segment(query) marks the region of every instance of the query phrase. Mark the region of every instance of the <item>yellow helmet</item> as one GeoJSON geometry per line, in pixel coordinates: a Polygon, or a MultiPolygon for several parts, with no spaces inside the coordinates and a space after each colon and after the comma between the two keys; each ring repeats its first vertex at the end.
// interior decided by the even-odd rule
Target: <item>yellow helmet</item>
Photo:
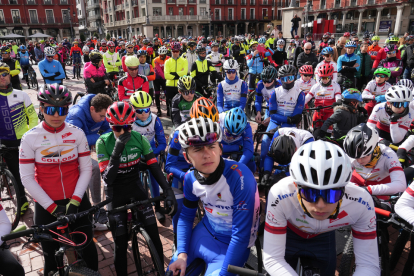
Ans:
{"type": "Polygon", "coordinates": [[[195,91],[196,87],[196,83],[194,79],[190,76],[185,76],[187,75],[180,77],[177,84],[178,90],[182,91],[183,92],[191,91],[195,91]]]}
{"type": "Polygon", "coordinates": [[[137,67],[140,63],[138,58],[134,56],[128,56],[125,60],[125,65],[128,67],[137,67]]]}
{"type": "Polygon", "coordinates": [[[257,43],[259,42],[252,40],[249,45],[249,47],[251,47],[255,44],[259,44],[257,43]]]}
{"type": "Polygon", "coordinates": [[[137,91],[130,96],[130,101],[134,108],[146,108],[151,106],[152,102],[152,98],[147,92],[143,91],[137,91]]]}
{"type": "Polygon", "coordinates": [[[0,62],[0,72],[5,72],[10,73],[10,68],[6,63],[2,62],[0,62]]]}

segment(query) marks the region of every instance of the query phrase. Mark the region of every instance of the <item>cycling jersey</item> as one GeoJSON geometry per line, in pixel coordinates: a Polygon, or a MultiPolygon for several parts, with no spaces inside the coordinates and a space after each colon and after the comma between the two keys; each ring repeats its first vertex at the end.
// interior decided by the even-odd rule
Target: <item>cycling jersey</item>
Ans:
{"type": "Polygon", "coordinates": [[[121,64],[124,72],[128,72],[127,69],[126,65],[125,64],[125,60],[128,56],[132,56],[137,57],[137,55],[133,53],[131,54],[127,54],[129,53],[125,54],[126,55],[122,56],[121,60],[121,64]]]}
{"type": "Polygon", "coordinates": [[[151,117],[147,125],[143,126],[138,124],[138,118],[132,126],[133,130],[139,133],[143,136],[146,137],[150,144],[155,156],[159,156],[160,152],[165,150],[166,146],[166,141],[163,126],[161,120],[155,114],[151,113],[151,117]]]}
{"type": "Polygon", "coordinates": [[[38,63],[38,68],[45,81],[46,84],[62,83],[62,79],[66,78],[65,77],[65,71],[64,71],[62,66],[59,61],[53,60],[50,61],[46,59],[43,60],[38,63]],[[55,73],[60,73],[57,77],[55,73]]]}
{"type": "Polygon", "coordinates": [[[245,165],[232,161],[222,159],[216,171],[220,176],[219,180],[214,183],[209,183],[196,171],[191,171],[186,174],[184,189],[184,205],[179,219],[177,240],[178,244],[176,256],[182,253],[188,253],[188,265],[195,258],[203,258],[205,262],[209,257],[189,253],[194,252],[199,252],[210,243],[215,240],[221,241],[225,250],[219,248],[215,249],[223,256],[215,259],[215,264],[207,263],[208,275],[234,275],[226,271],[228,265],[243,266],[248,256],[249,248],[254,245],[257,234],[259,219],[260,201],[256,182],[253,175],[245,165]],[[206,228],[210,235],[203,240],[202,244],[198,244],[198,240],[192,239],[194,217],[196,212],[199,199],[204,204],[205,215],[199,225],[206,228]],[[216,271],[211,271],[210,265],[215,267],[216,271]]]}
{"type": "MultiPolygon", "coordinates": [[[[187,60],[188,64],[188,75],[192,74],[191,73],[192,64],[198,59],[198,54],[197,56],[195,49],[194,51],[190,51],[188,48],[187,51],[184,53],[183,53],[181,57],[187,60]]],[[[208,57],[207,58],[208,60],[208,57]]]]}
{"type": "Polygon", "coordinates": [[[143,63],[145,64],[140,64],[138,67],[138,74],[146,76],[149,82],[149,88],[152,89],[153,87],[153,82],[155,79],[155,73],[153,68],[152,65],[151,65],[147,63],[143,63]]]}
{"type": "Polygon", "coordinates": [[[176,128],[182,124],[190,119],[190,110],[194,101],[201,97],[200,93],[195,93],[192,101],[188,102],[183,97],[179,92],[178,94],[173,97],[172,102],[172,113],[171,117],[173,124],[176,128]]]}
{"type": "Polygon", "coordinates": [[[378,66],[378,68],[388,68],[391,72],[391,76],[388,81],[393,84],[395,84],[400,78],[399,79],[400,76],[403,72],[403,63],[401,59],[397,59],[390,61],[389,61],[388,58],[381,60],[378,66]]]}
{"type": "MultiPolygon", "coordinates": [[[[372,68],[377,68],[381,60],[386,59],[387,57],[387,52],[384,51],[384,48],[381,48],[378,52],[375,60],[373,64],[372,68]]],[[[396,58],[401,60],[401,51],[397,50],[396,53],[396,58]]]]}
{"type": "Polygon", "coordinates": [[[23,91],[12,88],[10,83],[8,90],[0,90],[0,106],[2,117],[0,124],[0,140],[19,140],[30,129],[36,126],[38,121],[37,115],[29,96],[23,91]]]}
{"type": "MultiPolygon", "coordinates": [[[[220,72],[222,71],[222,67],[225,61],[223,54],[222,54],[218,52],[212,52],[205,58],[210,61],[211,61],[212,65],[216,68],[216,71],[220,72]]],[[[191,67],[192,66],[188,67],[191,68],[191,67]]]]}
{"type": "Polygon", "coordinates": [[[219,113],[224,112],[222,111],[227,111],[235,107],[240,107],[243,111],[246,103],[246,99],[248,91],[248,87],[246,83],[241,79],[237,75],[233,81],[229,80],[226,76],[224,81],[219,83],[217,90],[217,106],[219,113]]]}
{"type": "Polygon", "coordinates": [[[388,107],[386,107],[387,101],[376,105],[373,110],[368,120],[367,124],[369,127],[377,129],[380,137],[391,142],[395,144],[402,142],[414,118],[414,110],[409,107],[410,109],[408,114],[401,118],[399,118],[397,122],[390,122],[390,115],[393,111],[387,112],[388,107]]]}
{"type": "Polygon", "coordinates": [[[324,65],[330,64],[332,65],[334,70],[333,73],[332,81],[337,82],[338,73],[337,68],[337,64],[335,62],[331,61],[330,62],[322,61],[316,66],[315,71],[316,72],[315,75],[316,82],[319,83],[319,68],[324,65]]]}
{"type": "MultiPolygon", "coordinates": [[[[314,96],[315,98],[315,106],[332,106],[336,101],[341,99],[341,89],[338,83],[332,81],[331,85],[327,86],[323,86],[319,83],[314,84],[308,94],[307,93],[305,101],[306,105],[314,96]]],[[[324,113],[333,113],[332,109],[323,109],[319,112],[324,113]]]]}
{"type": "Polygon", "coordinates": [[[368,53],[371,57],[371,60],[375,60],[377,55],[379,51],[379,50],[383,49],[381,47],[377,45],[377,46],[372,45],[368,47],[368,53]]]}
{"type": "Polygon", "coordinates": [[[397,202],[395,206],[395,212],[406,221],[412,225],[414,225],[414,183],[412,183],[405,191],[402,195],[397,202]]]}
{"type": "Polygon", "coordinates": [[[356,269],[353,275],[358,276],[375,276],[380,274],[376,234],[376,216],[373,201],[370,195],[352,183],[345,186],[345,194],[343,198],[339,213],[336,219],[327,219],[322,221],[311,218],[305,214],[298,200],[297,190],[292,177],[286,177],[271,188],[268,199],[264,237],[263,255],[264,265],[267,272],[271,275],[297,275],[294,269],[284,260],[285,252],[289,247],[289,242],[286,238],[287,228],[288,228],[299,236],[305,239],[311,239],[323,233],[329,232],[348,225],[352,227],[353,240],[355,257],[356,269]]]}
{"type": "Polygon", "coordinates": [[[122,66],[122,63],[118,54],[119,53],[112,53],[108,51],[104,53],[103,54],[103,62],[107,73],[114,72],[119,72],[119,66],[122,66]]]}
{"type": "MultiPolygon", "coordinates": [[[[1,204],[0,205],[0,237],[1,237],[10,233],[12,229],[11,228],[11,224],[6,213],[1,204]]],[[[3,242],[0,238],[0,244],[1,246],[3,242]]]]}
{"type": "Polygon", "coordinates": [[[255,56],[253,58],[252,54],[247,55],[246,57],[247,63],[248,68],[249,66],[249,73],[254,74],[260,74],[263,70],[263,66],[264,58],[268,57],[273,55],[274,51],[271,49],[269,48],[268,47],[264,53],[259,53],[255,56]]]}
{"type": "Polygon", "coordinates": [[[306,82],[301,78],[300,78],[295,81],[295,86],[298,86],[299,89],[307,95],[314,84],[316,84],[316,82],[314,78],[310,78],[310,80],[306,82]]]}
{"type": "Polygon", "coordinates": [[[221,81],[222,79],[217,72],[210,61],[206,59],[202,61],[198,59],[193,63],[193,64],[191,68],[191,76],[196,82],[196,91],[200,93],[204,93],[204,91],[203,87],[207,87],[208,85],[209,77],[210,75],[210,81],[216,80],[221,81]]]}
{"type": "Polygon", "coordinates": [[[24,52],[26,53],[19,52],[18,55],[19,62],[21,66],[25,66],[29,65],[30,61],[30,55],[28,51],[24,52]]]}
{"type": "Polygon", "coordinates": [[[287,124],[287,118],[299,114],[301,114],[304,107],[305,101],[305,97],[304,93],[299,90],[299,88],[294,86],[292,89],[288,90],[284,89],[282,85],[281,87],[276,88],[274,93],[272,93],[269,103],[269,111],[271,119],[271,122],[281,126],[281,127],[292,126],[292,125],[287,124]]]}
{"type": "MultiPolygon", "coordinates": [[[[262,112],[262,107],[263,97],[267,106],[268,107],[269,107],[269,103],[271,96],[275,89],[282,85],[280,81],[280,80],[275,79],[273,85],[269,87],[265,86],[262,80],[259,81],[256,88],[256,96],[254,105],[255,105],[256,112],[258,111],[262,112]]],[[[266,119],[269,115],[269,111],[268,108],[267,108],[265,112],[265,115],[266,119]]]]}
{"type": "Polygon", "coordinates": [[[391,83],[385,82],[381,84],[377,84],[375,80],[371,80],[366,86],[362,94],[362,98],[365,99],[369,99],[374,100],[376,96],[383,96],[382,102],[383,101],[385,100],[385,94],[388,89],[393,85],[389,84],[391,83]]]}
{"type": "Polygon", "coordinates": [[[43,122],[29,131],[22,138],[19,156],[20,170],[21,179],[24,186],[38,203],[46,210],[51,213],[57,205],[53,201],[72,198],[80,203],[88,186],[92,173],[92,166],[89,147],[85,134],[81,129],[73,125],[66,123],[55,129],[43,122]]]}
{"type": "Polygon", "coordinates": [[[392,195],[404,191],[406,184],[404,173],[396,153],[390,148],[383,144],[378,144],[381,152],[381,155],[373,168],[368,168],[359,164],[356,159],[350,158],[352,166],[354,170],[351,180],[351,182],[361,185],[369,187],[368,189],[372,191],[372,195],[392,195]]]}
{"type": "Polygon", "coordinates": [[[74,46],[71,48],[70,55],[74,60],[77,59],[75,60],[80,60],[82,55],[83,55],[81,48],[77,46],[74,46]]]}
{"type": "MultiPolygon", "coordinates": [[[[185,181],[184,180],[185,173],[189,169],[191,165],[187,163],[183,155],[184,150],[182,148],[178,140],[180,127],[178,127],[174,132],[171,140],[169,144],[169,150],[166,161],[165,168],[165,172],[168,174],[173,173],[174,178],[181,182],[185,181]]],[[[173,183],[173,187],[178,184],[179,183],[173,183]]]]}
{"type": "Polygon", "coordinates": [[[164,75],[166,80],[166,85],[172,87],[177,87],[177,82],[179,78],[185,75],[187,75],[189,69],[188,68],[188,64],[187,60],[181,57],[180,57],[176,59],[172,58],[170,58],[165,62],[164,69],[164,75]],[[178,76],[173,75],[170,73],[176,73],[178,76]]]}
{"type": "Polygon", "coordinates": [[[149,92],[149,83],[147,77],[143,75],[138,75],[134,78],[132,78],[129,74],[125,74],[127,75],[125,76],[119,80],[118,88],[118,92],[119,100],[129,100],[130,97],[134,92],[141,91],[149,92]]]}
{"type": "Polygon", "coordinates": [[[17,89],[22,90],[19,77],[21,70],[20,64],[18,60],[11,58],[7,59],[2,59],[3,62],[7,64],[10,68],[10,71],[11,81],[13,88],[17,89]]]}

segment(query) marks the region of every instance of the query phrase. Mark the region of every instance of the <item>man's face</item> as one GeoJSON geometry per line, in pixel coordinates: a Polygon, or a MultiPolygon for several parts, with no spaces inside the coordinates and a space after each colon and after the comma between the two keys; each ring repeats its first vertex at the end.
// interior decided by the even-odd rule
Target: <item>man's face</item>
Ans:
{"type": "Polygon", "coordinates": [[[373,40],[375,41],[372,41],[372,45],[375,46],[377,46],[379,42],[377,40],[373,40]]]}
{"type": "Polygon", "coordinates": [[[348,54],[353,54],[355,50],[355,48],[351,47],[350,47],[346,48],[347,55],[348,54]]]}
{"type": "Polygon", "coordinates": [[[133,53],[134,47],[132,46],[128,46],[127,49],[128,54],[129,53],[133,53]]]}
{"type": "Polygon", "coordinates": [[[213,46],[212,49],[213,52],[217,52],[219,47],[217,46],[213,46]]]}
{"type": "MultiPolygon", "coordinates": [[[[52,106],[54,106],[45,102],[44,106],[40,106],[40,111],[42,112],[46,123],[51,126],[51,127],[56,128],[60,127],[64,122],[67,115],[59,116],[58,112],[54,112],[56,113],[53,115],[49,115],[45,113],[47,112],[43,112],[45,107],[52,106]]],[[[68,107],[67,105],[66,107],[68,107]]]]}
{"type": "Polygon", "coordinates": [[[187,162],[192,164],[196,170],[203,172],[203,176],[206,177],[212,173],[216,170],[220,162],[220,157],[222,153],[218,142],[214,142],[216,143],[206,146],[200,147],[192,147],[188,148],[187,152],[184,152],[184,156],[187,162]]]}
{"type": "Polygon", "coordinates": [[[127,67],[128,73],[132,78],[135,78],[138,74],[138,66],[136,67],[127,67]]]}
{"type": "Polygon", "coordinates": [[[10,73],[5,71],[1,71],[3,72],[0,72],[0,88],[4,88],[8,86],[10,84],[11,78],[10,73]]]}
{"type": "Polygon", "coordinates": [[[183,93],[180,91],[179,91],[182,96],[183,97],[185,101],[189,102],[193,101],[195,94],[196,93],[186,93],[188,94],[183,93]]]}
{"type": "Polygon", "coordinates": [[[368,45],[366,44],[362,44],[364,45],[361,45],[360,49],[361,53],[366,53],[368,50],[368,45]]]}
{"type": "Polygon", "coordinates": [[[357,46],[359,43],[359,39],[358,38],[354,38],[353,41],[354,42],[355,42],[357,46]]]}
{"type": "Polygon", "coordinates": [[[311,48],[313,48],[309,45],[306,45],[304,48],[304,50],[305,54],[309,55],[311,52],[311,48]]]}
{"type": "Polygon", "coordinates": [[[259,45],[255,44],[251,46],[251,50],[254,51],[258,50],[257,49],[257,46],[259,45]]]}
{"type": "Polygon", "coordinates": [[[345,46],[345,41],[341,40],[339,42],[339,47],[342,48],[345,46]]]}
{"type": "Polygon", "coordinates": [[[140,54],[139,59],[140,64],[145,64],[146,62],[146,56],[145,55],[141,55],[140,54]]]}
{"type": "Polygon", "coordinates": [[[330,62],[332,59],[332,54],[325,54],[327,55],[323,55],[323,57],[326,62],[330,62]]]}
{"type": "Polygon", "coordinates": [[[179,57],[180,51],[174,50],[176,51],[172,51],[172,57],[176,59],[179,57]]]}
{"type": "Polygon", "coordinates": [[[109,52],[113,53],[115,50],[115,46],[111,46],[110,48],[109,46],[109,52]]]}
{"type": "Polygon", "coordinates": [[[2,58],[6,60],[8,60],[10,57],[10,53],[5,53],[3,52],[2,54],[2,58]]]}
{"type": "Polygon", "coordinates": [[[283,33],[280,33],[279,31],[278,36],[280,38],[282,38],[283,37],[283,33]]]}
{"type": "Polygon", "coordinates": [[[102,109],[101,111],[97,112],[96,113],[95,108],[96,107],[92,106],[90,108],[90,113],[92,118],[95,123],[99,123],[105,121],[106,117],[106,109],[102,109]]]}

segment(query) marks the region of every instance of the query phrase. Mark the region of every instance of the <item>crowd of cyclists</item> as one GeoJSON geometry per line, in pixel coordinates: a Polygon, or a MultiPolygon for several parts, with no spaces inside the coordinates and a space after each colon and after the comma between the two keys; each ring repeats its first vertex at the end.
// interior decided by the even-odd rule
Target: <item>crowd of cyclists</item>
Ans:
{"type": "MultiPolygon", "coordinates": [[[[156,221],[165,222],[165,215],[172,216],[174,237],[174,254],[168,267],[175,275],[186,276],[186,269],[195,259],[203,259],[204,265],[188,274],[199,275],[204,268],[205,275],[234,275],[227,271],[228,264],[243,267],[258,236],[264,233],[263,248],[264,267],[270,275],[297,275],[295,269],[299,257],[311,257],[323,275],[334,275],[336,267],[335,230],[349,225],[352,229],[356,275],[382,275],[377,244],[375,207],[394,212],[409,223],[414,224],[414,165],[410,152],[414,146],[414,104],[413,100],[414,36],[406,34],[402,39],[391,34],[381,46],[379,36],[364,33],[361,42],[356,33],[345,33],[338,40],[327,32],[317,44],[309,32],[302,41],[298,36],[287,40],[280,31],[276,37],[246,34],[227,38],[219,37],[139,38],[129,42],[121,37],[98,41],[96,37],[83,41],[55,43],[52,39],[18,46],[15,42],[0,47],[0,105],[2,112],[0,127],[0,143],[8,147],[19,147],[19,151],[5,156],[5,160],[16,181],[21,197],[21,216],[29,209],[26,190],[34,200],[34,225],[46,225],[59,217],[86,210],[107,198],[113,200],[107,206],[108,211],[148,197],[139,174],[141,165],[148,167],[151,184],[151,197],[164,196],[164,203],[147,204],[139,209],[139,217],[152,240],[160,259],[165,259],[156,221]],[[28,70],[30,63],[37,64],[44,83],[38,91],[40,123],[31,99],[22,89],[19,74],[28,70]],[[77,67],[82,65],[86,94],[72,107],[72,93],[64,83],[68,76],[65,65],[73,64],[73,79],[78,78],[77,67]],[[166,138],[162,121],[162,99],[173,126],[170,137],[166,138]],[[200,222],[193,228],[200,201],[205,214],[200,222]],[[259,191],[267,190],[266,204],[261,211],[259,191]],[[255,111],[252,118],[246,116],[245,110],[253,106],[255,111]],[[389,201],[390,196],[402,196],[394,206],[389,201]],[[105,93],[112,84],[116,94],[105,93]],[[256,94],[252,102],[246,102],[252,92],[256,94]],[[265,222],[260,225],[260,213],[264,214],[265,222]],[[257,124],[257,131],[253,134],[251,124],[257,124]],[[97,160],[91,158],[91,151],[96,151],[97,160]],[[173,175],[169,183],[165,175],[173,175]],[[104,184],[105,196],[100,193],[104,184]],[[154,104],[157,112],[150,111],[154,104]]],[[[117,275],[127,275],[128,232],[127,227],[127,211],[108,214],[108,224],[103,224],[85,217],[70,225],[73,229],[81,228],[89,240],[93,240],[94,230],[111,230],[115,246],[114,262],[117,275]]],[[[0,275],[24,275],[24,270],[8,249],[0,250],[0,275]]],[[[41,242],[44,258],[44,276],[57,269],[53,253],[59,247],[57,242],[41,242]]],[[[89,243],[83,250],[83,259],[90,269],[98,271],[98,256],[94,243],[89,243]]],[[[0,206],[0,236],[8,234],[11,229],[5,210],[0,206]]]]}

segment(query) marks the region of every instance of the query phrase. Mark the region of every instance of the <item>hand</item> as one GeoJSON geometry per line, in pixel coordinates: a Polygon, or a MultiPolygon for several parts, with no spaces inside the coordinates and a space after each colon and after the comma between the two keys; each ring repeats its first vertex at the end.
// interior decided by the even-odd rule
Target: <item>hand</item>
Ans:
{"type": "Polygon", "coordinates": [[[269,181],[270,175],[269,173],[265,173],[262,178],[261,181],[260,185],[265,186],[266,186],[269,181]]]}
{"type": "Polygon", "coordinates": [[[57,205],[53,211],[51,213],[53,216],[58,217],[66,214],[66,206],[63,206],[57,205]]]}
{"type": "Polygon", "coordinates": [[[270,121],[270,117],[266,118],[264,121],[263,119],[262,125],[266,126],[267,127],[268,126],[270,121]]]}
{"type": "Polygon", "coordinates": [[[66,206],[66,215],[74,214],[78,213],[78,209],[80,204],[81,203],[73,199],[71,199],[69,203],[66,206]]]}
{"type": "Polygon", "coordinates": [[[407,151],[405,149],[399,148],[397,151],[397,156],[401,164],[404,164],[406,162],[407,158],[407,151]]]}
{"type": "Polygon", "coordinates": [[[358,112],[365,114],[364,115],[364,116],[368,116],[367,110],[363,107],[359,106],[358,107],[358,112]]]}
{"type": "Polygon", "coordinates": [[[302,114],[298,114],[296,115],[295,115],[291,117],[290,116],[292,123],[292,124],[296,124],[300,123],[300,122],[302,119],[302,114]]]}
{"type": "Polygon", "coordinates": [[[283,172],[279,173],[280,174],[270,176],[268,183],[269,188],[273,186],[273,184],[275,184],[279,182],[281,180],[286,177],[286,174],[283,172]]]}
{"type": "Polygon", "coordinates": [[[331,105],[334,107],[342,105],[342,100],[340,100],[342,99],[338,100],[331,105]]]}
{"type": "Polygon", "coordinates": [[[62,73],[58,72],[57,72],[53,75],[56,77],[60,75],[62,73]]]}
{"type": "Polygon", "coordinates": [[[171,264],[169,266],[169,270],[172,271],[174,276],[178,275],[180,270],[181,270],[180,276],[184,276],[185,274],[186,269],[187,265],[187,254],[183,253],[181,253],[180,255],[179,253],[177,260],[171,264]]]}
{"type": "Polygon", "coordinates": [[[131,137],[131,133],[129,132],[125,132],[116,139],[116,141],[114,149],[112,153],[112,157],[119,158],[120,158],[125,146],[130,139],[131,137]]]}
{"type": "Polygon", "coordinates": [[[172,217],[177,211],[178,206],[177,203],[173,190],[171,188],[166,190],[166,197],[164,201],[164,206],[166,210],[170,210],[169,211],[168,215],[172,217]]]}
{"type": "Polygon", "coordinates": [[[253,52],[253,56],[256,56],[259,52],[260,51],[256,50],[253,52]]]}
{"type": "Polygon", "coordinates": [[[321,129],[320,129],[316,138],[317,138],[317,140],[324,138],[328,136],[329,138],[330,134],[329,133],[324,131],[321,129]]]}
{"type": "Polygon", "coordinates": [[[380,199],[379,200],[376,196],[372,196],[372,198],[374,202],[374,207],[381,208],[382,210],[381,205],[382,205],[380,199]]]}
{"type": "Polygon", "coordinates": [[[90,81],[93,83],[95,83],[95,80],[92,78],[90,78],[90,81]]]}
{"type": "Polygon", "coordinates": [[[258,112],[255,118],[256,123],[260,124],[262,120],[262,117],[260,112],[258,112]]]}
{"type": "Polygon", "coordinates": [[[106,85],[110,85],[110,81],[108,80],[104,80],[104,81],[106,85]]]}

